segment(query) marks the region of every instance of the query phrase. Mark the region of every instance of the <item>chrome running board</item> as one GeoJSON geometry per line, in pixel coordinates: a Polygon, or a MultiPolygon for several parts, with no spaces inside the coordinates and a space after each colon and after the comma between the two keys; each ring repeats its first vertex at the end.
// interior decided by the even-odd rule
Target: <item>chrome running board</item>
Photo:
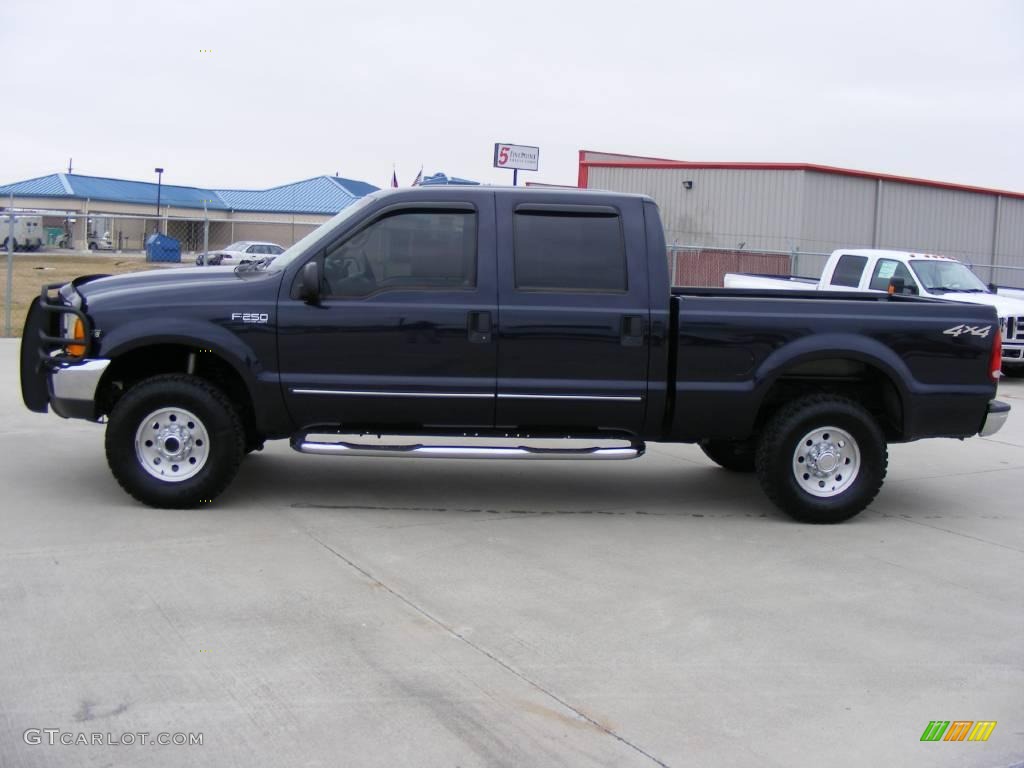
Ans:
{"type": "Polygon", "coordinates": [[[562,459],[607,460],[624,460],[638,458],[645,453],[645,445],[641,441],[628,446],[571,448],[553,448],[525,446],[461,445],[433,445],[419,444],[397,445],[377,445],[339,441],[310,440],[307,435],[299,435],[291,440],[292,449],[302,453],[322,455],[362,457],[475,459],[557,460],[562,459]]]}

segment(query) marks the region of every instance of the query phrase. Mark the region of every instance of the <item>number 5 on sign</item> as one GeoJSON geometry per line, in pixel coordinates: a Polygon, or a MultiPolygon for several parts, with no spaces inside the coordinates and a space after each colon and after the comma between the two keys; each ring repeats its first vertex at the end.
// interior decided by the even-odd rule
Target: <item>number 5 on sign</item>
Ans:
{"type": "Polygon", "coordinates": [[[497,143],[494,146],[494,167],[517,170],[537,171],[539,164],[539,147],[497,143]]]}

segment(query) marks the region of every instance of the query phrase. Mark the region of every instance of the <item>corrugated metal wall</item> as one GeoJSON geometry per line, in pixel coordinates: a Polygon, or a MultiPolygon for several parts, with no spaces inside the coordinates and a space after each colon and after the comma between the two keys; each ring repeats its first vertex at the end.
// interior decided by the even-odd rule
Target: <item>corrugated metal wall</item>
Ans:
{"type": "MultiPolygon", "coordinates": [[[[994,264],[1024,267],[1024,200],[1020,199],[1001,197],[999,205],[999,220],[998,235],[995,250],[994,264]]],[[[1024,270],[995,269],[991,279],[998,284],[1015,285],[1024,288],[1024,270]]]]}
{"type": "Polygon", "coordinates": [[[668,243],[738,248],[741,242],[747,250],[768,249],[788,250],[793,237],[800,229],[802,202],[801,171],[757,171],[702,169],[641,169],[594,167],[589,170],[588,188],[648,194],[660,205],[668,243]],[[692,181],[692,188],[686,189],[685,181],[692,181]]]}
{"type": "Polygon", "coordinates": [[[797,244],[801,250],[829,252],[839,248],[872,247],[874,235],[877,181],[869,179],[848,177],[802,171],[804,187],[802,221],[797,244]]]}
{"type": "Polygon", "coordinates": [[[878,247],[900,250],[918,250],[971,259],[983,258],[987,264],[992,254],[996,196],[886,181],[882,183],[881,218],[878,247]]]}
{"type": "MultiPolygon", "coordinates": [[[[1024,200],[989,193],[807,170],[591,167],[587,187],[651,195],[661,208],[668,244],[710,246],[747,250],[826,252],[845,247],[871,247],[939,253],[959,258],[976,265],[999,264],[1003,269],[976,268],[981,277],[1003,284],[1024,287],[1024,200]]],[[[807,255],[797,258],[800,274],[817,276],[825,259],[807,255]]]]}

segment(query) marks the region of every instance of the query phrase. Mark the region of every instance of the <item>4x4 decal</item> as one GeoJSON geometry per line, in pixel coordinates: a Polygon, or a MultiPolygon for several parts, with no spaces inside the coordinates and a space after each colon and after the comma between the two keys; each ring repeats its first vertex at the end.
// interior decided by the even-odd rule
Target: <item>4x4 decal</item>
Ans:
{"type": "Polygon", "coordinates": [[[950,335],[956,337],[968,333],[974,336],[983,337],[988,337],[991,330],[991,326],[973,326],[962,324],[943,331],[944,335],[950,335]]]}

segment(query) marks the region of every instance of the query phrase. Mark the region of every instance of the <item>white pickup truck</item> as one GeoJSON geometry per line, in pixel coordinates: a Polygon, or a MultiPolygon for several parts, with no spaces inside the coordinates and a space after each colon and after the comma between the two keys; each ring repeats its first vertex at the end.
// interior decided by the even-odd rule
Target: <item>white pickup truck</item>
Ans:
{"type": "Polygon", "coordinates": [[[902,284],[902,292],[940,299],[992,306],[996,308],[1002,333],[1002,350],[1003,372],[1010,376],[1024,376],[1024,290],[1007,288],[996,289],[986,285],[963,263],[945,256],[898,251],[871,249],[841,249],[833,252],[827,261],[820,279],[739,273],[729,273],[724,276],[724,287],[729,288],[878,292],[884,293],[902,284]]]}

